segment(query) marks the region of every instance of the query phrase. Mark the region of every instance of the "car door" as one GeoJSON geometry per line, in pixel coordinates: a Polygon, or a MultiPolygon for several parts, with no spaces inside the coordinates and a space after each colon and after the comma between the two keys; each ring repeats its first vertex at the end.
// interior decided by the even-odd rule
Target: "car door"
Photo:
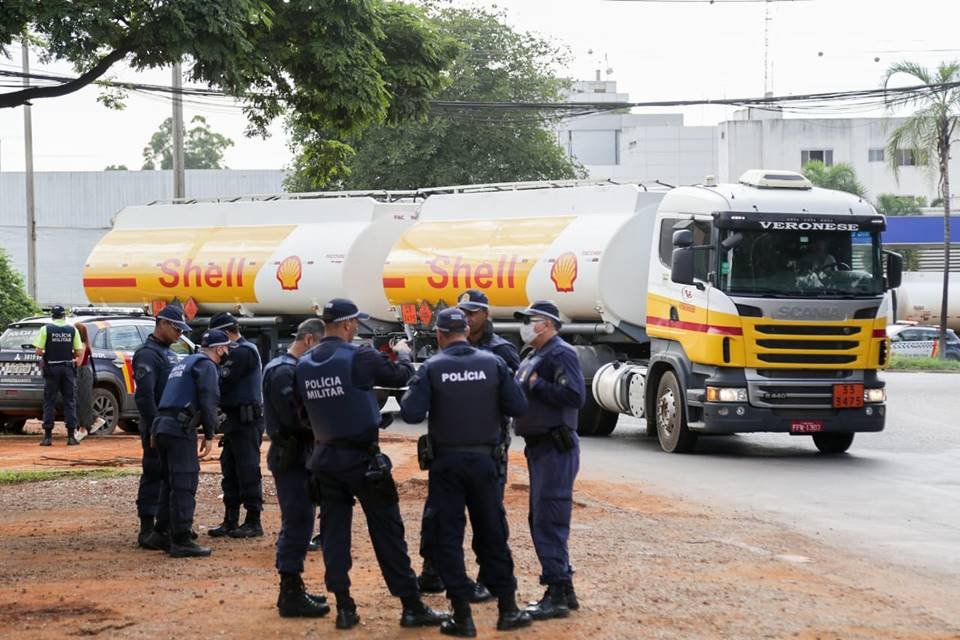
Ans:
{"type": "Polygon", "coordinates": [[[133,405],[133,394],[135,390],[135,384],[132,363],[132,358],[135,351],[143,344],[144,340],[136,324],[111,324],[107,329],[108,347],[113,356],[108,365],[112,368],[112,371],[122,383],[121,387],[125,390],[127,397],[124,403],[125,410],[133,405]]]}

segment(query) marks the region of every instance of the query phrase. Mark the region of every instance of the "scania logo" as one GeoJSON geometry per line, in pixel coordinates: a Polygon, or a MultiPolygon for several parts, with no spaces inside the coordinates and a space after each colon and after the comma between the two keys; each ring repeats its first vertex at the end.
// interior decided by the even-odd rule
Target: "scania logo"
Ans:
{"type": "Polygon", "coordinates": [[[775,311],[774,317],[779,318],[799,320],[841,320],[845,319],[844,314],[840,308],[836,307],[820,307],[788,306],[784,305],[779,307],[775,311]]]}

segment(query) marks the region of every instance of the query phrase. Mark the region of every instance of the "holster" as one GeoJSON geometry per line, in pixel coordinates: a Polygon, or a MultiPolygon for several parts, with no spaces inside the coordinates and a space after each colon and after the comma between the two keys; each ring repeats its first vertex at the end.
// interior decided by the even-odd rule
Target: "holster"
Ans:
{"type": "Polygon", "coordinates": [[[184,408],[177,413],[176,418],[177,422],[186,435],[191,435],[191,432],[195,432],[200,420],[200,416],[189,402],[184,408]]]}
{"type": "Polygon", "coordinates": [[[428,434],[424,434],[417,440],[417,452],[419,467],[422,470],[428,470],[435,457],[435,451],[432,437],[428,434]]]}
{"type": "Polygon", "coordinates": [[[565,427],[558,427],[550,430],[550,435],[557,450],[562,453],[572,450],[575,446],[575,442],[572,433],[565,427]]]}
{"type": "Polygon", "coordinates": [[[389,460],[380,450],[378,444],[372,444],[369,449],[371,461],[365,474],[366,482],[372,496],[380,500],[383,505],[391,505],[399,503],[399,497],[396,485],[391,473],[391,466],[389,460]]]}
{"type": "Polygon", "coordinates": [[[277,454],[276,461],[276,470],[280,472],[285,472],[295,467],[302,458],[303,453],[303,449],[299,438],[294,435],[282,435],[278,434],[273,440],[275,445],[277,454]]]}
{"type": "Polygon", "coordinates": [[[497,445],[494,449],[494,459],[496,463],[498,473],[501,477],[505,477],[507,472],[509,459],[509,440],[497,445]]]}

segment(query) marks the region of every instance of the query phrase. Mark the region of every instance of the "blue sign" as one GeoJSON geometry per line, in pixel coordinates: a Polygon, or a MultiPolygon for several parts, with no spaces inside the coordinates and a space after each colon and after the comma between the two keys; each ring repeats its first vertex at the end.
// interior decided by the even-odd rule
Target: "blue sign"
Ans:
{"type": "MultiPolygon", "coordinates": [[[[901,245],[905,244],[928,245],[942,245],[944,238],[944,221],[942,216],[886,216],[887,227],[882,236],[882,240],[885,245],[901,245]]],[[[951,243],[960,243],[960,216],[951,216],[951,243]]]]}

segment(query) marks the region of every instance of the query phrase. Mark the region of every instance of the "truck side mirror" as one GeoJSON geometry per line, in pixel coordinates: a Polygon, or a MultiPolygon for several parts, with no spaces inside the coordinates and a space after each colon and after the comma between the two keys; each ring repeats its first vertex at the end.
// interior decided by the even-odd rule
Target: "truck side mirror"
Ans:
{"type": "Polygon", "coordinates": [[[682,229],[674,232],[673,237],[673,246],[676,248],[685,248],[693,245],[693,237],[692,232],[688,229],[682,229]]]}
{"type": "MultiPolygon", "coordinates": [[[[687,285],[694,285],[694,260],[695,252],[693,248],[689,246],[674,249],[672,253],[671,270],[671,280],[675,283],[687,285]]],[[[687,231],[677,231],[674,236],[683,233],[690,233],[687,231]]]]}
{"type": "Polygon", "coordinates": [[[900,254],[890,251],[884,251],[886,262],[886,289],[896,289],[902,284],[903,258],[900,254]]]}

